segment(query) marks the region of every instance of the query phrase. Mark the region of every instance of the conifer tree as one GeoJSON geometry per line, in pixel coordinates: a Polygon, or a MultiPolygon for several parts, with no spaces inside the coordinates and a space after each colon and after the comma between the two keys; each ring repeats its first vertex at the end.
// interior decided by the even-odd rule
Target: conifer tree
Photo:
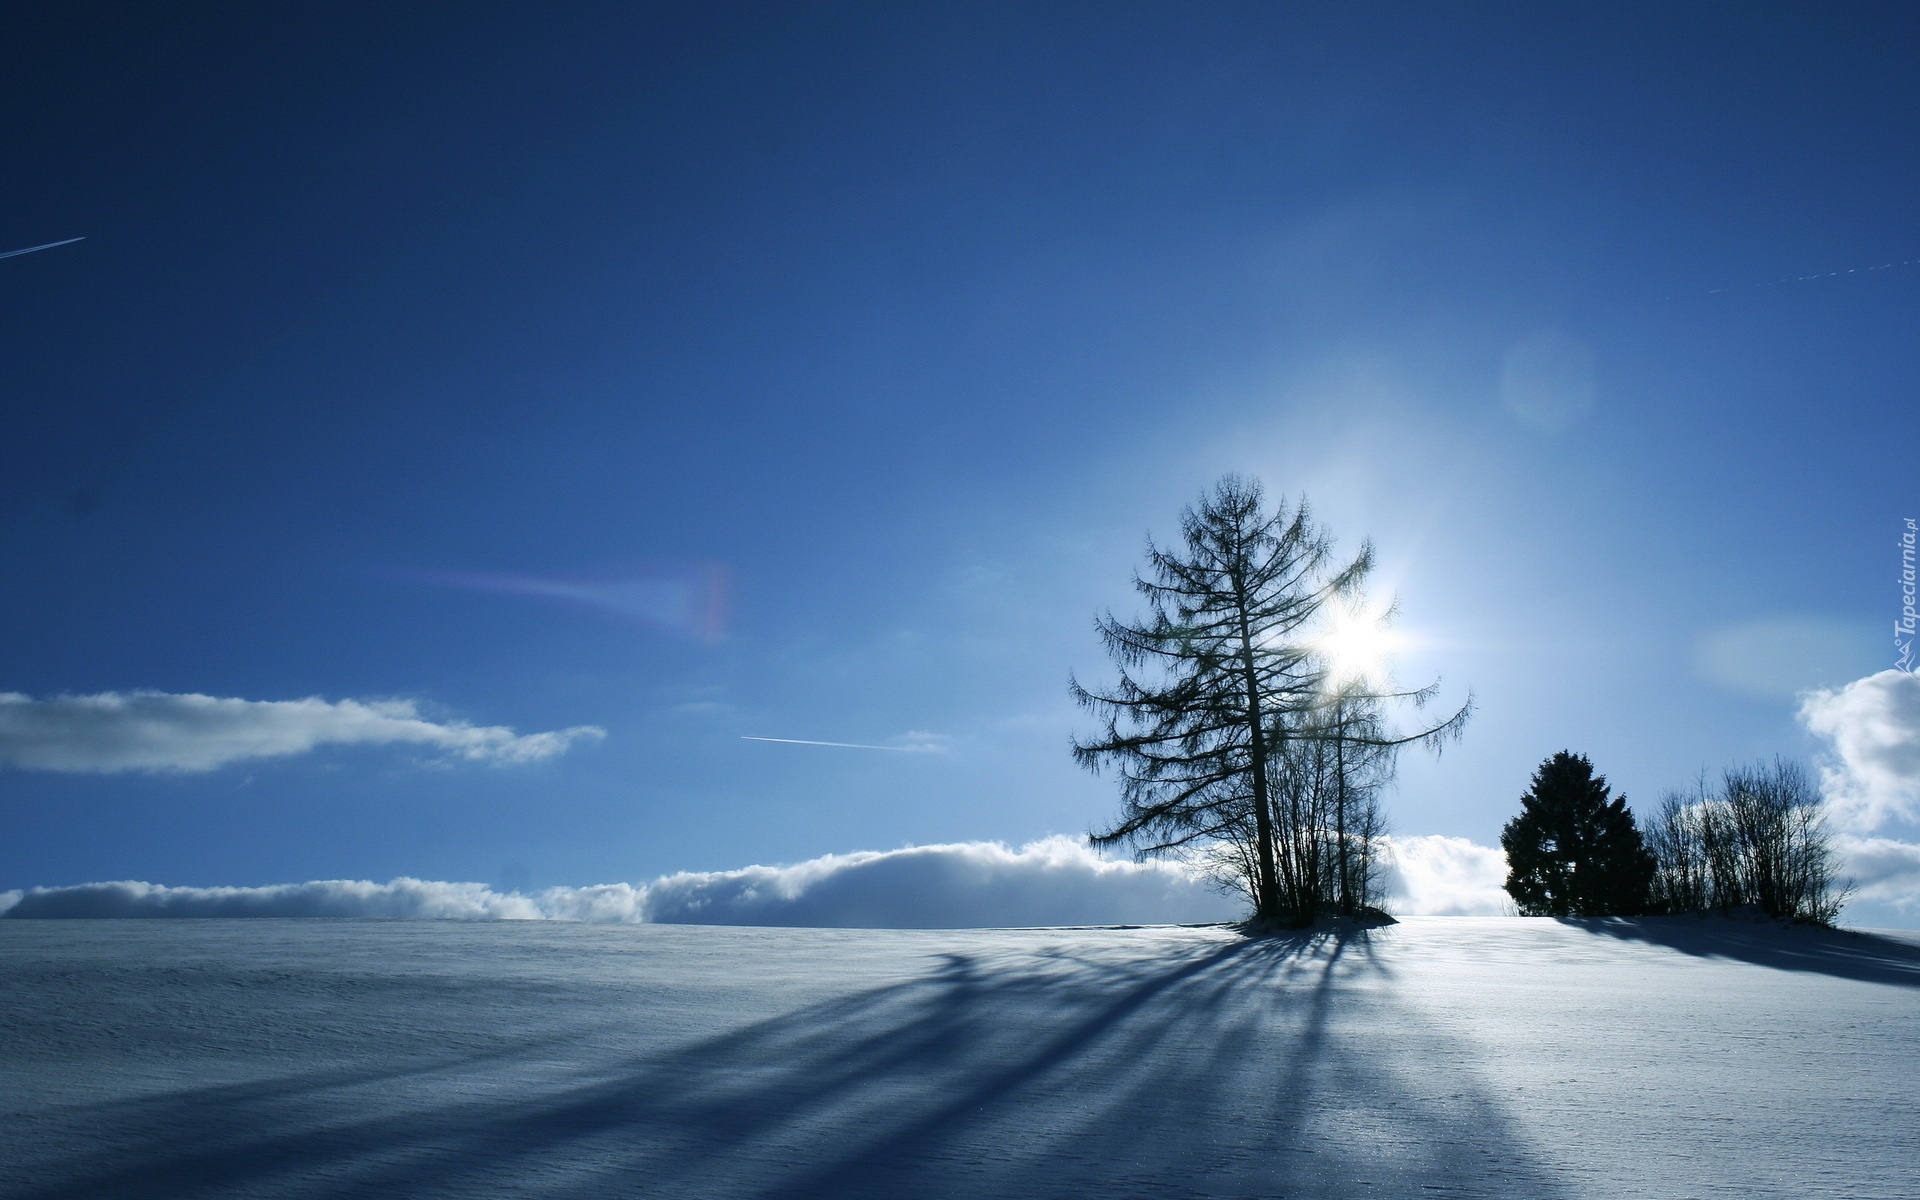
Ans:
{"type": "Polygon", "coordinates": [[[1501,842],[1510,866],[1505,887],[1524,916],[1583,917],[1637,914],[1647,910],[1655,865],[1623,796],[1609,799],[1606,778],[1594,774],[1592,763],[1585,756],[1562,751],[1545,760],[1534,774],[1529,791],[1522,798],[1522,811],[1503,828],[1501,842]]]}
{"type": "Polygon", "coordinates": [[[1373,563],[1369,546],[1344,563],[1334,558],[1330,536],[1315,526],[1304,504],[1267,510],[1259,484],[1228,475],[1201,503],[1183,514],[1181,549],[1148,548],[1148,572],[1134,580],[1151,611],[1145,620],[1100,619],[1097,627],[1120,672],[1116,686],[1099,692],[1071,683],[1075,699],[1104,718],[1098,735],[1074,743],[1075,759],[1088,768],[1118,767],[1124,804],[1121,820],[1091,838],[1097,844],[1129,843],[1145,855],[1203,845],[1245,887],[1258,925],[1298,925],[1327,910],[1352,912],[1364,905],[1377,872],[1380,819],[1373,795],[1390,773],[1394,749],[1416,741],[1435,746],[1460,732],[1470,708],[1413,734],[1397,733],[1382,718],[1385,703],[1402,698],[1423,705],[1436,689],[1396,693],[1334,677],[1315,640],[1332,602],[1356,598],[1373,563]]]}

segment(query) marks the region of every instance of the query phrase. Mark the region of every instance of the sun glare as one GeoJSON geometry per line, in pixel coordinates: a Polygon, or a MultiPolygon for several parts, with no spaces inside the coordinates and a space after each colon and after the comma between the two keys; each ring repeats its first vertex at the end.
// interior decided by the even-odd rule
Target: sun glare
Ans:
{"type": "Polygon", "coordinates": [[[1335,686],[1355,681],[1385,682],[1390,656],[1401,645],[1401,638],[1387,627],[1387,614],[1374,610],[1362,612],[1341,612],[1332,619],[1328,630],[1318,642],[1329,663],[1331,684],[1335,686]]]}

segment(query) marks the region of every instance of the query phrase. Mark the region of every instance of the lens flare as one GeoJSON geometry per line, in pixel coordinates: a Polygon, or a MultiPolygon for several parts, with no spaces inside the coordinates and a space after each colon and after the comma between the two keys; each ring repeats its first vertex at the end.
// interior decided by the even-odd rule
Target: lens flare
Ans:
{"type": "Polygon", "coordinates": [[[1328,662],[1330,685],[1337,686],[1351,682],[1383,683],[1387,680],[1389,662],[1394,653],[1404,642],[1401,636],[1389,628],[1390,610],[1340,610],[1330,620],[1328,629],[1317,642],[1318,648],[1328,662]]]}

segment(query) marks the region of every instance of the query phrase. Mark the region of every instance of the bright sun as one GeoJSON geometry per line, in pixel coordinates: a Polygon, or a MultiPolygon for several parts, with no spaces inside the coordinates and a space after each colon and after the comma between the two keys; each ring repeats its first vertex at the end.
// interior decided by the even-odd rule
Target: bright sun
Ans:
{"type": "Polygon", "coordinates": [[[1389,657],[1402,640],[1387,627],[1387,614],[1377,611],[1363,612],[1341,612],[1334,617],[1327,632],[1319,641],[1319,646],[1328,658],[1332,683],[1337,685],[1353,681],[1384,682],[1389,657]]]}

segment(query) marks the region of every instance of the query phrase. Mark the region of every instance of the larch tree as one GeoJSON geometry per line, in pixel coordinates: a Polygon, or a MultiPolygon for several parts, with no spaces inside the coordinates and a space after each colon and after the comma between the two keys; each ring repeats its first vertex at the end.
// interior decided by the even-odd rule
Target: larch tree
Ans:
{"type": "Polygon", "coordinates": [[[1408,735],[1391,730],[1383,714],[1393,701],[1427,704],[1438,685],[1414,691],[1388,691],[1337,671],[1323,642],[1329,618],[1356,606],[1373,563],[1370,545],[1345,562],[1335,560],[1331,537],[1313,523],[1305,502],[1267,511],[1259,484],[1229,475],[1182,517],[1182,547],[1166,551],[1148,541],[1147,570],[1133,581],[1149,607],[1145,619],[1128,622],[1106,614],[1095,625],[1120,675],[1114,687],[1097,691],[1071,682],[1074,698],[1102,718],[1101,732],[1072,746],[1077,761],[1091,770],[1115,767],[1121,785],[1123,814],[1111,827],[1091,835],[1095,845],[1128,844],[1141,856],[1195,850],[1210,855],[1248,893],[1256,926],[1298,926],[1327,911],[1353,912],[1377,897],[1380,787],[1391,777],[1396,750],[1413,742],[1435,746],[1460,733],[1471,702],[1438,723],[1408,735]]]}

